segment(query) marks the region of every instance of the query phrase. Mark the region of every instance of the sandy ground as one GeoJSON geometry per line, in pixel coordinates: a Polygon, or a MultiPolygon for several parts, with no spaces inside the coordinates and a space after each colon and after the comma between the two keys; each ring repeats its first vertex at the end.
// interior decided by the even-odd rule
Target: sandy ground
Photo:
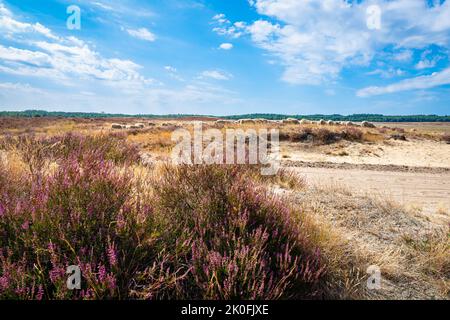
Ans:
{"type": "Polygon", "coordinates": [[[394,201],[408,208],[420,211],[426,214],[433,215],[448,215],[450,212],[450,173],[423,173],[409,172],[379,171],[352,169],[317,168],[301,167],[297,167],[292,169],[306,178],[307,183],[314,185],[338,185],[348,189],[351,192],[361,195],[371,195],[383,199],[394,201]]]}
{"type": "Polygon", "coordinates": [[[369,144],[355,143],[350,143],[312,148],[303,148],[297,144],[287,144],[282,147],[283,155],[287,155],[287,160],[297,161],[316,162],[350,163],[355,164],[395,165],[404,166],[446,168],[450,168],[450,144],[427,140],[397,141],[391,140],[386,143],[369,144]]]}
{"type": "Polygon", "coordinates": [[[440,133],[446,132],[447,134],[450,130],[450,124],[446,122],[423,122],[419,123],[415,122],[402,122],[396,123],[390,122],[380,122],[375,124],[378,127],[382,127],[384,126],[392,128],[399,128],[404,129],[410,131],[420,132],[424,132],[431,133],[429,132],[440,133]]]}

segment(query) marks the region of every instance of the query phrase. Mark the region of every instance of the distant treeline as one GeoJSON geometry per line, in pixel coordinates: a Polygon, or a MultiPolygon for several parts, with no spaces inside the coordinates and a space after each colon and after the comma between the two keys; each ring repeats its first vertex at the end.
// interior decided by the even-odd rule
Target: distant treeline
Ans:
{"type": "Polygon", "coordinates": [[[261,118],[279,120],[289,118],[316,120],[325,119],[323,120],[344,121],[350,121],[359,122],[363,121],[380,122],[450,122],[450,115],[443,116],[433,115],[408,115],[390,116],[379,114],[358,114],[346,115],[346,116],[337,114],[327,115],[322,114],[306,115],[292,115],[270,114],[247,114],[245,115],[237,115],[222,117],[229,119],[236,119],[261,118]]]}
{"type": "Polygon", "coordinates": [[[24,111],[0,111],[0,117],[49,117],[72,118],[133,118],[137,117],[142,118],[174,118],[193,117],[197,117],[200,115],[180,114],[154,115],[148,114],[134,114],[136,115],[128,114],[99,113],[77,112],[48,111],[40,110],[28,110],[24,111]]]}
{"type": "Polygon", "coordinates": [[[237,119],[262,118],[276,120],[290,118],[316,120],[325,119],[323,120],[346,121],[352,121],[357,122],[361,121],[384,122],[450,122],[450,115],[441,116],[435,115],[406,115],[390,116],[379,114],[363,114],[341,115],[337,114],[327,115],[320,114],[308,115],[294,115],[272,114],[252,114],[225,116],[212,116],[204,115],[182,114],[153,115],[149,114],[139,114],[135,115],[125,114],[97,113],[73,112],[51,112],[40,110],[28,110],[24,111],[0,111],[0,117],[51,117],[74,118],[113,118],[130,117],[153,118],[173,118],[196,117],[206,117],[230,119],[237,119]]]}

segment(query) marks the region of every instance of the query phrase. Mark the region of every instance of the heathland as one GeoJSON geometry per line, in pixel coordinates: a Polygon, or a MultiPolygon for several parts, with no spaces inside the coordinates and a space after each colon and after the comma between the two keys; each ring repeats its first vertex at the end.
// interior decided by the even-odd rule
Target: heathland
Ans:
{"type": "Polygon", "coordinates": [[[274,122],[220,123],[206,117],[151,119],[143,117],[0,117],[0,299],[360,299],[448,299],[450,284],[450,202],[450,124],[429,119],[429,123],[377,123],[375,127],[345,126],[341,123],[290,123],[274,122]],[[275,176],[262,176],[257,165],[172,165],[169,154],[174,144],[170,135],[177,127],[192,130],[194,120],[203,121],[204,128],[277,128],[280,133],[282,168],[275,176]],[[69,290],[66,285],[66,268],[70,265],[79,265],[82,273],[82,290],[69,290]],[[381,272],[381,288],[367,287],[369,266],[376,266],[381,272]],[[126,129],[112,129],[112,123],[124,125],[126,129]]]}

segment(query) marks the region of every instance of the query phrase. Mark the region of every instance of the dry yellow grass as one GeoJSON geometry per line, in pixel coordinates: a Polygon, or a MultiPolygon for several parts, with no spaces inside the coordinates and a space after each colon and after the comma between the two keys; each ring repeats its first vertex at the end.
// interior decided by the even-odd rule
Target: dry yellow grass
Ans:
{"type": "Polygon", "coordinates": [[[288,201],[294,205],[298,205],[309,215],[312,222],[318,224],[324,231],[316,240],[327,253],[333,270],[341,275],[356,270],[360,277],[354,292],[366,298],[436,298],[444,299],[448,297],[448,289],[450,278],[449,226],[445,224],[432,223],[423,216],[410,213],[397,203],[367,196],[356,196],[349,190],[338,185],[332,185],[308,189],[302,193],[294,193],[287,191],[288,201]],[[365,289],[366,269],[369,265],[376,265],[381,268],[383,280],[381,290],[369,291],[365,289]]]}
{"type": "Polygon", "coordinates": [[[154,129],[149,130],[151,131],[141,132],[137,131],[136,134],[128,134],[128,141],[133,143],[137,143],[141,146],[142,150],[158,154],[168,154],[175,143],[171,139],[171,131],[167,131],[154,129]]]}

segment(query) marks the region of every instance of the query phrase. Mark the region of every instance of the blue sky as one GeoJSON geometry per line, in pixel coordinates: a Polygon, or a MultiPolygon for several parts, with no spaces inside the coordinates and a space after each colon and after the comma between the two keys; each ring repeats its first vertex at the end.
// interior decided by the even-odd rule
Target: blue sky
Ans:
{"type": "Polygon", "coordinates": [[[155,0],[149,1],[127,0],[77,0],[0,0],[0,110],[43,109],[47,110],[160,114],[177,113],[224,115],[250,113],[312,114],[317,113],[450,114],[450,1],[434,0],[325,0],[321,1],[311,0],[155,0]],[[71,4],[80,7],[81,30],[67,28],[67,9],[71,4]]]}

